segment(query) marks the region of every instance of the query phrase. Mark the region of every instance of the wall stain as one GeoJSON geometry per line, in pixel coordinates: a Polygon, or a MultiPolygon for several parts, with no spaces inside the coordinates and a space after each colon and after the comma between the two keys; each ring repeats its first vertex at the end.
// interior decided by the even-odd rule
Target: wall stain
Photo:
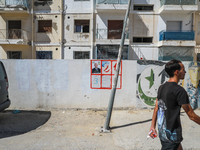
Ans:
{"type": "Polygon", "coordinates": [[[57,32],[58,28],[57,23],[55,22],[54,23],[53,21],[52,26],[57,32]]]}
{"type": "Polygon", "coordinates": [[[83,38],[88,39],[89,37],[89,35],[82,35],[83,38]]]}
{"type": "Polygon", "coordinates": [[[69,32],[70,29],[70,25],[67,25],[66,28],[69,32]]]}

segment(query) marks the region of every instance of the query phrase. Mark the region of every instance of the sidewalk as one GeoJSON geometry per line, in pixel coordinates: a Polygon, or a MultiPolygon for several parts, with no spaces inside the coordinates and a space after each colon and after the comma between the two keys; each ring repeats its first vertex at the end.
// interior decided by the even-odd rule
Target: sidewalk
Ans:
{"type": "MultiPolygon", "coordinates": [[[[113,111],[110,125],[112,129],[112,133],[99,133],[100,127],[104,125],[106,113],[106,111],[101,111],[81,110],[77,111],[71,110],[52,110],[49,120],[44,124],[37,128],[23,134],[13,136],[5,137],[0,138],[0,149],[3,150],[139,150],[160,149],[160,143],[159,138],[153,139],[146,139],[150,127],[153,110],[118,110],[113,111]]],[[[200,149],[200,126],[190,120],[185,113],[181,113],[181,117],[183,130],[183,134],[184,140],[182,143],[184,149],[200,149]]],[[[18,114],[12,114],[11,112],[7,112],[0,115],[0,123],[3,115],[4,117],[4,121],[7,115],[15,118],[20,115],[25,119],[28,117],[24,116],[22,111],[18,114]]],[[[7,126],[10,126],[10,130],[12,130],[12,126],[16,125],[7,124],[7,126]]],[[[200,110],[194,111],[200,116],[200,110]]],[[[37,121],[37,117],[33,119],[33,123],[37,121]]]]}

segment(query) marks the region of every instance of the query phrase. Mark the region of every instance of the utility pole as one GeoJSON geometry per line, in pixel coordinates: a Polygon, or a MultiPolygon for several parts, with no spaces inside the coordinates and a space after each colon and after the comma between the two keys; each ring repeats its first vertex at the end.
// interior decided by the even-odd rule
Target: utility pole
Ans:
{"type": "Polygon", "coordinates": [[[123,50],[124,43],[126,32],[125,34],[128,20],[128,16],[129,16],[131,1],[133,0],[129,0],[128,4],[128,8],[127,8],[124,22],[122,36],[120,45],[119,50],[117,62],[117,65],[116,70],[114,75],[114,79],[112,85],[108,107],[107,114],[104,126],[100,131],[101,132],[110,132],[110,128],[109,126],[112,112],[114,100],[117,84],[118,78],[121,62],[121,58],[123,50]]]}

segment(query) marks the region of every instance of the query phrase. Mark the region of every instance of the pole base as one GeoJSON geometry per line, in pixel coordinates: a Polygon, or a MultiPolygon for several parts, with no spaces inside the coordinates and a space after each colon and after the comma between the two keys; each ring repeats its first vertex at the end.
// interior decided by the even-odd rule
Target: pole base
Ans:
{"type": "Polygon", "coordinates": [[[102,133],[111,133],[111,130],[103,128],[102,126],[99,132],[102,133]]]}

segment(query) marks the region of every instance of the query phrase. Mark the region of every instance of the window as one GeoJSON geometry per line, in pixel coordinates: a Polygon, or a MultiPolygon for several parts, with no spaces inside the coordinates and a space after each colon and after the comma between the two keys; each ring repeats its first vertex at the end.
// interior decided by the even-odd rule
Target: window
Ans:
{"type": "Polygon", "coordinates": [[[152,43],[153,39],[153,37],[133,37],[133,42],[140,43],[152,43]]]}
{"type": "Polygon", "coordinates": [[[152,6],[144,6],[134,5],[134,10],[142,10],[147,11],[151,10],[149,11],[153,10],[153,6],[154,8],[153,4],[152,6]]]}
{"type": "Polygon", "coordinates": [[[90,59],[90,52],[89,51],[85,52],[83,52],[75,51],[74,54],[74,59],[90,59]]]}
{"type": "MultiPolygon", "coordinates": [[[[97,48],[97,59],[116,59],[118,58],[119,46],[117,45],[98,45],[97,48]]],[[[123,46],[122,60],[127,60],[128,58],[128,46],[126,45],[123,46]]]]}
{"type": "Polygon", "coordinates": [[[89,24],[90,20],[76,20],[74,21],[75,27],[75,33],[89,33],[89,24]]]}
{"type": "Polygon", "coordinates": [[[36,59],[52,59],[52,51],[36,51],[36,59]]]}
{"type": "Polygon", "coordinates": [[[167,28],[166,26],[167,30],[168,31],[179,31],[180,33],[182,26],[182,21],[167,21],[167,28]]]}
{"type": "Polygon", "coordinates": [[[52,20],[38,20],[38,32],[52,32],[52,20]]]}
{"type": "Polygon", "coordinates": [[[22,35],[21,31],[22,33],[21,28],[21,20],[14,20],[16,21],[11,20],[13,21],[8,21],[8,39],[20,39],[21,37],[21,33],[22,35]]]}
{"type": "Polygon", "coordinates": [[[8,51],[7,54],[7,58],[10,59],[21,59],[22,57],[21,58],[22,52],[20,51],[8,51]]]}
{"type": "Polygon", "coordinates": [[[123,20],[108,20],[108,39],[121,39],[121,37],[123,29],[123,20]]]}

